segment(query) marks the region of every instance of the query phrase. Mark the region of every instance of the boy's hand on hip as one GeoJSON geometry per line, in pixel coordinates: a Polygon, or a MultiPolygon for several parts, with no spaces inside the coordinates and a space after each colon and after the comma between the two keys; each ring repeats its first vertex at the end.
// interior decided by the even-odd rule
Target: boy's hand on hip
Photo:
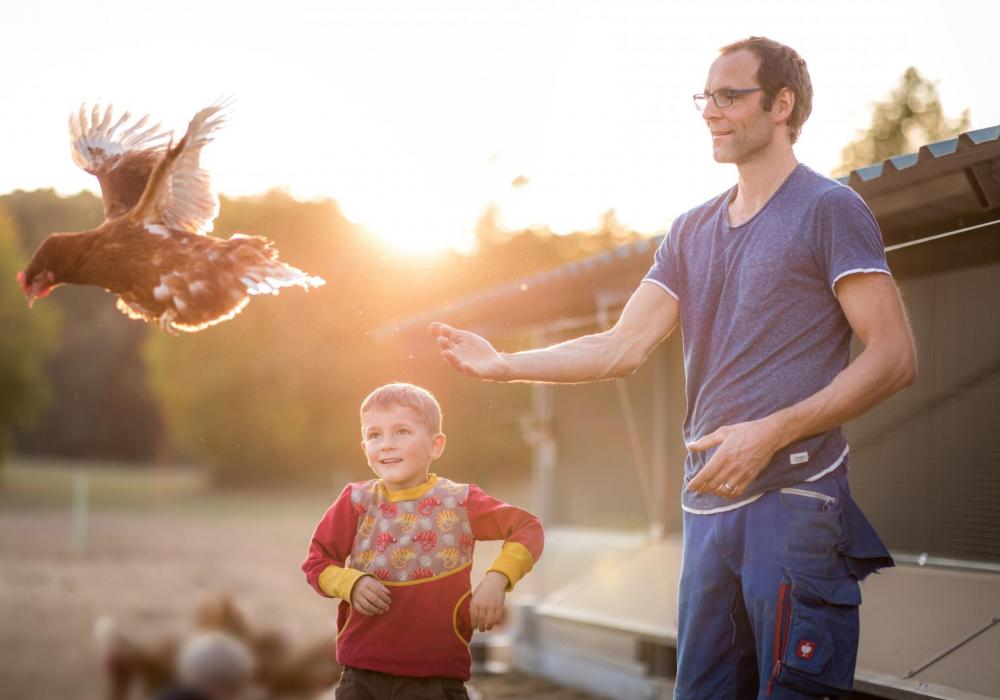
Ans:
{"type": "Polygon", "coordinates": [[[504,604],[506,591],[509,581],[505,575],[497,571],[488,571],[483,579],[472,594],[470,604],[471,627],[482,632],[488,631],[501,622],[503,618],[504,604]]]}
{"type": "Polygon", "coordinates": [[[354,610],[368,616],[381,614],[389,610],[390,602],[390,594],[388,588],[372,575],[365,575],[355,583],[351,593],[351,604],[354,610]]]}
{"type": "Polygon", "coordinates": [[[688,450],[698,452],[717,447],[716,451],[695,477],[688,483],[687,490],[696,493],[714,493],[725,498],[734,499],[740,497],[781,447],[780,432],[774,421],[766,419],[746,422],[722,427],[688,444],[688,450]]]}

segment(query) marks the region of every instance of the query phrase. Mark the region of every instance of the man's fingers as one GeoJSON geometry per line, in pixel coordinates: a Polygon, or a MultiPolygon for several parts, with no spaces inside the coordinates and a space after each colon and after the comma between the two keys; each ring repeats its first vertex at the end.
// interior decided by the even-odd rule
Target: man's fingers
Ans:
{"type": "Polygon", "coordinates": [[[724,438],[721,429],[703,436],[698,439],[687,444],[688,449],[692,451],[703,451],[711,448],[717,446],[722,443],[724,438]]]}
{"type": "Polygon", "coordinates": [[[704,491],[706,484],[710,482],[716,469],[715,460],[716,454],[695,476],[688,484],[687,491],[699,493],[704,491]]]}
{"type": "Polygon", "coordinates": [[[456,356],[452,350],[448,349],[442,349],[441,352],[442,357],[456,370],[463,373],[467,373],[466,367],[465,363],[456,356]]]}
{"type": "Polygon", "coordinates": [[[429,327],[431,333],[435,335],[440,339],[443,338],[453,342],[457,340],[459,333],[459,331],[446,324],[439,322],[432,322],[429,327]]]}

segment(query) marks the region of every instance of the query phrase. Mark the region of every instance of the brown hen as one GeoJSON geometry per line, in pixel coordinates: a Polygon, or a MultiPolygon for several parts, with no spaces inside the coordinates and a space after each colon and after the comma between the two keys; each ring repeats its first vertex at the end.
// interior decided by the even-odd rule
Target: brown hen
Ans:
{"type": "Polygon", "coordinates": [[[74,162],[100,180],[106,219],[97,229],[74,233],[53,233],[44,239],[18,279],[30,305],[60,284],[96,285],[118,295],[117,307],[130,317],[158,323],[166,331],[197,331],[233,317],[248,303],[250,294],[277,294],[280,288],[294,285],[307,289],[323,285],[325,281],[280,261],[272,244],[264,237],[236,234],[225,240],[209,236],[220,207],[209,173],[199,166],[200,151],[222,124],[227,103],[219,103],[199,111],[176,146],[158,126],[146,127],[147,116],[132,124],[128,112],[114,122],[110,105],[103,113],[96,105],[90,112],[83,107],[69,119],[74,162]]]}

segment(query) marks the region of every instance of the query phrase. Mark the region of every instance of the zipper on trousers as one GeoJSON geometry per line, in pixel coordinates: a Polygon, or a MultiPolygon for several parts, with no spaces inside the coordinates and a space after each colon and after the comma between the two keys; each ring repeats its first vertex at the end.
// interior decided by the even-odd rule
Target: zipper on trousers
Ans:
{"type": "Polygon", "coordinates": [[[776,621],[774,635],[773,653],[774,661],[772,668],[772,672],[767,685],[765,695],[771,696],[773,683],[779,674],[782,666],[782,659],[788,644],[788,633],[790,626],[791,609],[790,602],[790,584],[782,582],[779,587],[778,602],[776,613],[776,621]]]}

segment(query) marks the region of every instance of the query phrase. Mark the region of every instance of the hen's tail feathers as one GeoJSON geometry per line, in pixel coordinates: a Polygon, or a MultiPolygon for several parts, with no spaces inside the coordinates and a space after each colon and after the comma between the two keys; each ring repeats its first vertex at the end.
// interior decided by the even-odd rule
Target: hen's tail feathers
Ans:
{"type": "Polygon", "coordinates": [[[69,128],[73,161],[82,169],[92,174],[96,174],[106,168],[110,162],[131,151],[156,149],[164,146],[169,134],[161,130],[160,123],[147,127],[150,118],[147,114],[128,126],[131,115],[127,110],[114,122],[113,106],[109,104],[103,111],[99,103],[90,108],[84,102],[77,111],[69,116],[69,128]]]}
{"type": "Polygon", "coordinates": [[[246,236],[242,234],[234,234],[231,239],[242,240],[249,244],[254,253],[240,256],[244,263],[240,276],[240,281],[251,295],[278,294],[280,287],[299,286],[306,290],[327,284],[323,278],[309,274],[277,259],[277,252],[269,242],[262,238],[246,236]]]}

